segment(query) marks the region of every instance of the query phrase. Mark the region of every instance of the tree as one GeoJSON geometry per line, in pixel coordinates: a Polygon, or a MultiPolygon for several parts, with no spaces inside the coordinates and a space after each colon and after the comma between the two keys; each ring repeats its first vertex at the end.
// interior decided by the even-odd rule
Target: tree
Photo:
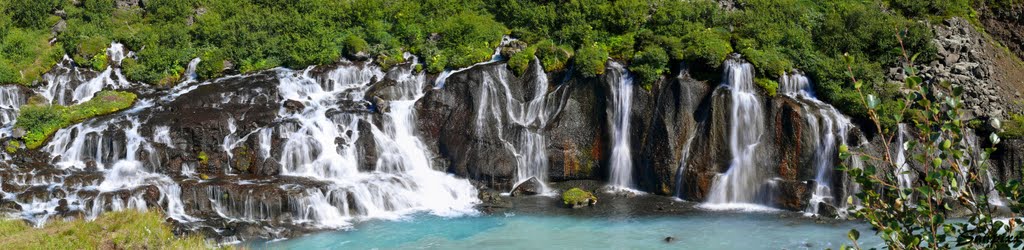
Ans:
{"type": "MultiPolygon", "coordinates": [[[[992,186],[981,179],[987,169],[987,159],[995,150],[994,146],[980,152],[967,141],[971,133],[961,115],[962,102],[959,97],[963,90],[947,83],[925,83],[912,67],[914,58],[903,56],[909,76],[905,83],[906,95],[896,101],[897,110],[888,114],[896,120],[909,122],[917,133],[901,145],[892,145],[891,141],[896,135],[892,131],[884,130],[879,117],[880,100],[875,96],[861,91],[862,83],[855,78],[851,67],[853,59],[847,55],[849,76],[860,96],[861,104],[867,108],[869,117],[882,137],[884,151],[879,155],[863,152],[851,152],[845,146],[840,148],[840,158],[858,157],[868,164],[863,168],[843,167],[861,191],[846,200],[851,206],[850,214],[869,223],[890,249],[949,249],[954,247],[972,249],[1001,249],[1020,248],[1024,243],[1024,232],[1017,227],[1023,221],[1019,218],[1011,218],[1004,222],[993,219],[993,207],[988,197],[996,191],[1008,200],[1007,206],[1015,213],[1022,212],[1024,199],[1024,190],[1018,181],[992,186]],[[970,214],[966,221],[947,221],[946,217],[955,207],[968,210],[970,214]],[[910,153],[905,163],[892,156],[893,148],[910,153]],[[916,181],[908,183],[907,175],[917,176],[916,181]],[[908,163],[921,167],[907,167],[908,163]],[[881,169],[897,171],[878,171],[881,169]]],[[[856,249],[860,233],[852,229],[848,234],[856,249]]],[[[993,145],[999,143],[999,138],[994,132],[989,138],[993,145]]]]}

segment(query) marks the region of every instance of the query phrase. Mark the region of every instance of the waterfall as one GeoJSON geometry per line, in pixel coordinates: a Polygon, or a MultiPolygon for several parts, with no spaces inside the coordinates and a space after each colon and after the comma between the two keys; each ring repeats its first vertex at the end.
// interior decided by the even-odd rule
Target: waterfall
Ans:
{"type": "Polygon", "coordinates": [[[615,189],[630,189],[634,187],[632,175],[632,162],[630,148],[630,118],[632,99],[632,77],[623,66],[615,62],[610,62],[611,69],[608,73],[608,77],[613,81],[610,88],[611,92],[612,100],[607,110],[612,137],[613,148],[610,160],[611,173],[610,176],[610,185],[615,189]]]}
{"type": "Polygon", "coordinates": [[[835,172],[836,165],[835,161],[838,157],[838,149],[841,145],[845,145],[848,132],[852,126],[851,121],[832,106],[817,99],[814,95],[810,80],[799,72],[795,71],[780,77],[780,93],[794,99],[802,105],[809,129],[805,130],[810,133],[815,142],[814,149],[813,166],[815,170],[815,185],[805,213],[809,215],[819,214],[820,205],[824,203],[842,208],[844,200],[840,199],[835,199],[833,190],[835,184],[832,179],[835,172]]]}
{"type": "MultiPolygon", "coordinates": [[[[27,97],[20,86],[12,85],[2,85],[0,88],[0,127],[8,127],[13,124],[18,114],[20,107],[27,102],[27,97]]],[[[3,135],[9,135],[6,131],[3,135]]]]}
{"type": "Polygon", "coordinates": [[[453,74],[467,70],[476,66],[492,63],[504,60],[507,60],[501,54],[501,49],[506,46],[519,39],[517,39],[507,36],[503,36],[499,46],[496,47],[489,61],[482,62],[471,65],[467,67],[454,70],[446,69],[439,74],[436,79],[434,85],[434,89],[439,89],[443,88],[447,78],[453,74]]]}
{"type": "Polygon", "coordinates": [[[506,79],[508,72],[504,68],[490,72],[486,72],[481,84],[479,101],[477,105],[476,134],[481,137],[487,136],[488,126],[492,126],[508,150],[515,156],[517,165],[515,187],[531,178],[536,178],[541,184],[541,193],[547,193],[546,180],[548,165],[548,158],[546,150],[547,142],[542,130],[547,127],[548,113],[545,109],[548,80],[540,65],[540,61],[535,59],[532,66],[535,77],[533,83],[533,96],[525,97],[526,101],[520,101],[515,98],[506,79]],[[510,122],[517,131],[503,132],[506,122],[510,122]],[[506,138],[510,135],[518,135],[519,139],[506,138]]]}
{"type": "Polygon", "coordinates": [[[764,182],[759,176],[757,166],[758,159],[755,157],[761,137],[765,131],[765,119],[762,105],[757,95],[753,82],[753,68],[751,64],[736,58],[731,58],[725,62],[725,82],[731,93],[731,101],[729,139],[730,152],[733,158],[727,171],[716,178],[705,205],[710,208],[725,208],[746,207],[750,204],[757,203],[756,195],[764,182]]]}
{"type": "MultiPolygon", "coordinates": [[[[992,172],[988,167],[982,168],[981,162],[985,161],[986,165],[991,166],[991,162],[982,157],[983,150],[979,142],[979,138],[973,129],[966,129],[964,140],[966,142],[965,155],[970,164],[969,165],[977,171],[984,171],[985,173],[984,186],[989,204],[995,206],[1006,206],[997,189],[995,189],[997,184],[992,177],[992,172]]],[[[969,178],[969,174],[970,169],[962,168],[960,174],[957,179],[959,183],[967,183],[967,178],[969,178]]],[[[966,189],[968,185],[960,185],[961,189],[966,189]]],[[[969,164],[963,164],[960,166],[965,166],[969,164]]]]}
{"type": "MultiPolygon", "coordinates": [[[[317,190],[308,191],[305,196],[295,197],[292,204],[301,204],[297,217],[307,219],[306,223],[322,227],[346,227],[354,218],[398,218],[409,213],[422,211],[444,216],[474,213],[473,207],[477,202],[476,191],[469,182],[432,169],[425,147],[415,134],[413,105],[422,95],[425,77],[422,73],[413,75],[410,68],[402,69],[395,78],[403,95],[397,100],[389,101],[380,128],[373,122],[372,117],[359,113],[338,113],[329,111],[343,109],[342,100],[362,100],[372,79],[379,79],[385,75],[378,68],[371,66],[344,65],[326,74],[327,78],[319,81],[309,73],[312,68],[300,72],[278,69],[280,81],[279,90],[283,98],[301,101],[307,107],[301,112],[292,114],[283,107],[279,113],[281,120],[297,121],[294,125],[279,127],[284,141],[280,162],[283,175],[300,176],[332,183],[326,195],[317,190]],[[357,144],[358,140],[373,140],[380,155],[372,171],[361,171],[357,144]],[[362,129],[368,129],[373,138],[360,138],[362,129]],[[330,195],[346,195],[346,199],[335,199],[330,195]],[[349,210],[358,212],[350,215],[349,210]]],[[[264,143],[269,142],[261,132],[259,140],[264,143]]],[[[273,148],[273,144],[260,147],[273,148]]]]}
{"type": "Polygon", "coordinates": [[[905,189],[912,189],[913,181],[910,171],[910,167],[907,162],[906,153],[906,137],[908,133],[906,129],[907,124],[899,123],[897,131],[897,143],[895,144],[896,156],[896,165],[894,174],[896,177],[900,188],[905,189]]]}
{"type": "Polygon", "coordinates": [[[800,72],[799,71],[795,71],[788,74],[784,74],[780,77],[778,93],[793,96],[801,95],[814,98],[814,91],[809,79],[800,72]]]}
{"type": "Polygon", "coordinates": [[[102,72],[97,73],[80,69],[74,63],[71,58],[65,55],[62,61],[55,66],[53,70],[43,75],[43,80],[48,84],[37,92],[47,100],[54,104],[66,105],[77,104],[90,100],[95,94],[105,88],[122,89],[133,86],[121,73],[120,64],[123,59],[132,53],[125,53],[125,47],[121,43],[112,42],[110,46],[106,51],[109,64],[102,72]]]}

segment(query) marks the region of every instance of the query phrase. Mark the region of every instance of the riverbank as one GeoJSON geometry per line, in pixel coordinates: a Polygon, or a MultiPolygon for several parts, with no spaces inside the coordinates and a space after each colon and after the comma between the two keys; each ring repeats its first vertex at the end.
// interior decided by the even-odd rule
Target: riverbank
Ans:
{"type": "Polygon", "coordinates": [[[164,222],[164,216],[158,212],[142,212],[134,210],[121,211],[105,213],[94,220],[79,219],[68,221],[57,219],[53,219],[41,228],[36,228],[21,220],[15,219],[0,219],[0,247],[7,249],[207,249],[213,247],[200,237],[194,236],[179,237],[174,235],[171,225],[164,222]]]}

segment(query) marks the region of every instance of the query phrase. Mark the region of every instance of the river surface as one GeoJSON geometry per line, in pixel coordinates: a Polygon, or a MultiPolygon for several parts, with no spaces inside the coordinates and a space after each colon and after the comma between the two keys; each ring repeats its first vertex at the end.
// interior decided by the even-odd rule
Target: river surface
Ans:
{"type": "Polygon", "coordinates": [[[561,216],[518,215],[510,214],[448,218],[426,215],[420,215],[394,221],[370,221],[356,224],[352,230],[323,232],[292,239],[267,242],[254,242],[246,245],[255,249],[813,249],[838,248],[843,244],[851,244],[846,236],[849,228],[856,228],[862,232],[862,247],[881,246],[879,241],[865,224],[851,223],[830,223],[820,224],[805,218],[782,218],[781,213],[705,213],[700,215],[640,217],[636,218],[608,218],[561,216]],[[673,237],[672,242],[665,242],[666,237],[673,237]]]}

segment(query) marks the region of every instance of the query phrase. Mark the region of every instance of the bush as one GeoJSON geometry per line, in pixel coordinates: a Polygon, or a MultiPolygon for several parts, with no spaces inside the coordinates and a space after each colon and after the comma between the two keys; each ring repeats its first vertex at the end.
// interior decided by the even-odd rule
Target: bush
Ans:
{"type": "Polygon", "coordinates": [[[508,65],[515,75],[523,75],[528,68],[535,57],[536,50],[537,50],[536,46],[530,46],[523,50],[519,52],[512,55],[508,61],[508,65]]]}
{"type": "Polygon", "coordinates": [[[33,103],[22,106],[16,122],[15,127],[26,130],[26,134],[23,138],[28,149],[35,149],[39,147],[52,135],[58,130],[89,118],[113,113],[130,107],[136,99],[136,94],[129,92],[104,90],[99,92],[90,100],[80,104],[69,106],[53,105],[46,103],[33,103]]]}
{"type": "Polygon", "coordinates": [[[593,77],[604,74],[605,66],[609,56],[607,51],[604,47],[594,43],[593,45],[580,48],[573,60],[574,60],[576,70],[584,77],[593,77]]]}
{"type": "Polygon", "coordinates": [[[345,55],[350,58],[357,58],[359,54],[364,53],[369,53],[369,46],[367,42],[363,39],[357,36],[353,35],[349,35],[344,38],[342,45],[342,50],[345,55]]]}
{"type": "Polygon", "coordinates": [[[768,96],[775,97],[777,94],[777,90],[779,87],[779,83],[773,80],[766,78],[758,77],[754,79],[754,83],[762,89],[768,96]]]}
{"type": "Polygon", "coordinates": [[[641,51],[636,53],[629,67],[629,69],[637,78],[642,85],[648,86],[658,80],[667,69],[669,58],[665,50],[657,46],[648,46],[641,51]]]}
{"type": "Polygon", "coordinates": [[[563,70],[568,61],[573,55],[572,49],[568,47],[556,45],[551,40],[546,40],[536,44],[536,55],[540,60],[543,67],[546,72],[551,72],[563,70]]]}

